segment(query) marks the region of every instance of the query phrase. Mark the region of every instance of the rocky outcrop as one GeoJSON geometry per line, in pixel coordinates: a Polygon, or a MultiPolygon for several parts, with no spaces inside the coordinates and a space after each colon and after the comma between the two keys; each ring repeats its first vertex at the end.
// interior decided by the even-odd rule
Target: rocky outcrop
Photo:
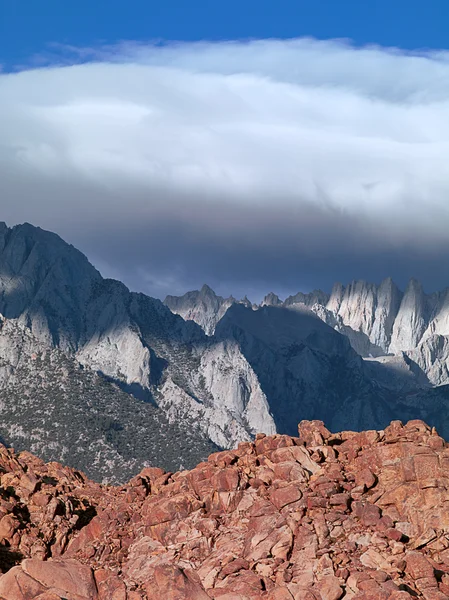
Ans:
{"type": "Polygon", "coordinates": [[[449,596],[448,444],[422,421],[394,422],[381,431],[331,433],[322,422],[301,422],[298,437],[257,435],[255,442],[243,442],[234,450],[215,453],[192,470],[172,473],[148,467],[123,487],[107,487],[92,483],[82,474],[55,463],[46,464],[27,453],[17,454],[0,447],[1,478],[0,483],[0,597],[4,600],[111,600],[152,600],[158,598],[194,600],[403,600],[410,599],[443,600],[449,596]]]}
{"type": "MultiPolygon", "coordinates": [[[[213,335],[216,325],[226,312],[230,306],[237,301],[232,297],[226,298],[216,295],[214,291],[208,286],[204,285],[200,291],[195,291],[189,292],[180,297],[172,296],[167,296],[163,303],[174,313],[179,315],[186,320],[191,320],[200,325],[207,335],[213,335]]],[[[246,300],[243,302],[250,302],[246,300]]]]}

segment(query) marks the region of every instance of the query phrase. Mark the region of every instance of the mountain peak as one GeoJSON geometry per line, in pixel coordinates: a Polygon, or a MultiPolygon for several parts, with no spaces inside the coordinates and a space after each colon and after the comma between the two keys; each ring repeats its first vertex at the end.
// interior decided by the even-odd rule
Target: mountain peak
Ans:
{"type": "Polygon", "coordinates": [[[200,295],[203,296],[211,297],[216,298],[218,297],[214,290],[208,285],[206,284],[204,284],[201,289],[200,291],[200,295]]]}
{"type": "Polygon", "coordinates": [[[420,281],[416,278],[412,277],[409,281],[405,292],[406,294],[412,292],[423,292],[423,287],[420,281]]]}
{"type": "Polygon", "coordinates": [[[246,294],[240,301],[239,303],[247,307],[252,308],[253,306],[253,304],[248,298],[246,294]]]}
{"type": "Polygon", "coordinates": [[[278,306],[282,305],[282,301],[280,300],[279,296],[272,292],[270,292],[270,293],[266,295],[261,304],[261,306],[278,306]]]}

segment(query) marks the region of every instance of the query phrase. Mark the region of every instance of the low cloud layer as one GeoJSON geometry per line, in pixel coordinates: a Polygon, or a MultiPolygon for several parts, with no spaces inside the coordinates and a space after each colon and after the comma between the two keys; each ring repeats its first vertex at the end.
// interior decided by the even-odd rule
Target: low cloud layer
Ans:
{"type": "Polygon", "coordinates": [[[123,279],[130,287],[161,297],[168,293],[182,293],[206,282],[223,294],[251,295],[256,299],[269,290],[284,294],[317,287],[329,289],[333,281],[360,278],[377,281],[391,274],[402,286],[411,275],[421,278],[428,290],[449,286],[449,52],[412,54],[378,48],[355,49],[343,41],[279,40],[144,46],[131,43],[98,49],[64,49],[39,59],[50,66],[0,76],[0,203],[2,218],[10,224],[27,221],[55,231],[84,251],[104,275],[123,279]]]}

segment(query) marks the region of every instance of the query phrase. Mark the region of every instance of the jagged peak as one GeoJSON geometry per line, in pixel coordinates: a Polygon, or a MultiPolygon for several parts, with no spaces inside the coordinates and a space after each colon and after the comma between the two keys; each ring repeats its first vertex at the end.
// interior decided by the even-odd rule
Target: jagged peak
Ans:
{"type": "Polygon", "coordinates": [[[261,304],[261,306],[278,306],[282,304],[282,302],[277,294],[271,292],[266,295],[261,304]]]}
{"type": "Polygon", "coordinates": [[[409,281],[406,288],[406,292],[404,293],[407,293],[411,291],[416,291],[423,292],[423,287],[420,281],[416,278],[412,277],[409,281]]]}
{"type": "Polygon", "coordinates": [[[390,275],[382,280],[381,285],[383,284],[387,284],[392,285],[390,284],[396,285],[392,277],[390,275]]]}
{"type": "Polygon", "coordinates": [[[217,294],[215,292],[209,285],[205,284],[204,284],[199,292],[201,296],[205,296],[214,298],[218,298],[217,294]]]}
{"type": "Polygon", "coordinates": [[[42,258],[49,259],[59,258],[63,255],[71,258],[72,261],[83,265],[83,267],[87,265],[99,275],[98,271],[95,268],[84,253],[55,233],[29,223],[24,221],[24,223],[15,225],[10,228],[5,224],[6,229],[4,230],[7,234],[7,244],[4,246],[7,251],[9,247],[14,248],[13,244],[18,240],[25,238],[25,240],[34,244],[39,243],[42,258]]]}
{"type": "Polygon", "coordinates": [[[373,283],[363,279],[359,279],[357,280],[353,280],[349,285],[347,288],[347,291],[356,292],[354,291],[367,290],[377,290],[378,287],[377,284],[373,283]]]}
{"type": "Polygon", "coordinates": [[[346,289],[346,286],[344,285],[340,282],[335,282],[331,290],[330,299],[335,299],[336,297],[340,298],[343,296],[346,289]]]}
{"type": "Polygon", "coordinates": [[[195,300],[200,298],[204,299],[209,298],[216,300],[224,300],[222,297],[217,295],[211,287],[205,284],[199,289],[189,291],[182,295],[167,295],[164,301],[164,304],[175,304],[181,302],[185,300],[195,300]]]}
{"type": "Polygon", "coordinates": [[[403,295],[403,293],[395,282],[390,276],[381,282],[378,288],[378,295],[386,295],[390,297],[399,297],[403,295]]]}

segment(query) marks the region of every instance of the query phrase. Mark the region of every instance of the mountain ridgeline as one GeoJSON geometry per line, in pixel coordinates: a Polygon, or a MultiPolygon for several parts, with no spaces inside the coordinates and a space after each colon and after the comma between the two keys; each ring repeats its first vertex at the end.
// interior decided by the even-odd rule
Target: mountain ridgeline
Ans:
{"type": "MultiPolygon", "coordinates": [[[[268,294],[259,306],[254,304],[254,309],[266,306],[302,310],[306,307],[332,328],[348,337],[351,344],[358,354],[365,358],[382,358],[383,363],[390,361],[392,365],[398,362],[394,357],[407,357],[421,369],[432,385],[441,385],[449,382],[449,288],[430,295],[425,294],[421,284],[415,279],[410,280],[405,292],[401,291],[389,277],[379,285],[356,280],[346,287],[339,283],[335,284],[330,295],[318,289],[306,294],[301,292],[282,301],[273,293],[268,294]]],[[[238,301],[231,297],[226,299],[217,296],[207,285],[199,292],[191,292],[181,297],[168,296],[164,302],[171,310],[186,319],[196,321],[208,334],[212,334],[227,308],[236,303],[252,306],[248,300],[238,301]]]]}
{"type": "Polygon", "coordinates": [[[130,292],[121,282],[103,278],[84,255],[56,235],[27,224],[9,228],[3,223],[0,227],[0,434],[5,443],[32,451],[46,460],[59,460],[83,470],[96,479],[115,483],[125,480],[145,466],[156,465],[172,470],[190,468],[218,448],[230,448],[260,432],[293,434],[301,419],[322,419],[332,429],[380,429],[393,419],[421,418],[432,424],[438,422],[439,431],[449,437],[449,420],[445,415],[448,398],[447,371],[449,293],[426,296],[417,282],[412,282],[403,295],[389,279],[380,286],[361,283],[335,287],[330,297],[320,291],[297,295],[282,302],[272,294],[258,307],[247,300],[223,299],[206,286],[181,298],[168,297],[164,303],[143,294],[130,292]]]}

